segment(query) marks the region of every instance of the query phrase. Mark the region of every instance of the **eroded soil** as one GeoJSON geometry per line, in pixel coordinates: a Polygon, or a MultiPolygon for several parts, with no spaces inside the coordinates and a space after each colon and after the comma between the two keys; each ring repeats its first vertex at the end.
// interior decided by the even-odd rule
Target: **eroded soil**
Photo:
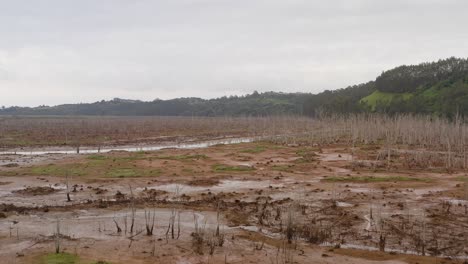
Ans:
{"type": "Polygon", "coordinates": [[[169,149],[133,152],[119,151],[91,154],[62,154],[29,156],[13,155],[3,155],[4,164],[18,164],[0,167],[0,258],[8,263],[41,263],[43,255],[55,252],[56,241],[60,241],[62,251],[78,255],[82,263],[105,261],[112,263],[359,263],[464,263],[468,250],[467,175],[463,172],[446,172],[438,168],[414,169],[403,166],[403,157],[393,157],[388,167],[388,161],[379,159],[378,148],[358,148],[351,151],[348,146],[335,145],[319,146],[280,145],[266,142],[254,142],[195,149],[169,149]],[[154,233],[147,236],[146,224],[148,215],[154,215],[154,233]],[[57,240],[57,221],[60,228],[60,236],[57,240]],[[70,195],[71,201],[67,201],[67,191],[70,195]]]}

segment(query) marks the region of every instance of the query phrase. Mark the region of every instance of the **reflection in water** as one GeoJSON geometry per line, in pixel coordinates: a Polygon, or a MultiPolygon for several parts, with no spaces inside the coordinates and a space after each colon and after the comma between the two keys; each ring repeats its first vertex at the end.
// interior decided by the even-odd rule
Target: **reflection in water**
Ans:
{"type": "MultiPolygon", "coordinates": [[[[96,148],[98,147],[86,148],[84,147],[79,149],[79,154],[83,154],[104,153],[112,151],[126,151],[130,152],[145,151],[152,151],[170,148],[185,149],[192,149],[203,148],[212,146],[220,144],[231,144],[246,143],[253,142],[256,138],[230,138],[228,139],[224,139],[214,140],[199,142],[190,143],[170,144],[148,145],[142,146],[122,146],[110,147],[96,148]]],[[[34,155],[55,154],[77,154],[77,149],[47,149],[45,150],[17,151],[6,151],[0,152],[0,154],[34,155]]]]}
{"type": "Polygon", "coordinates": [[[264,189],[270,187],[282,187],[284,184],[274,184],[270,181],[252,181],[230,180],[223,180],[218,184],[210,187],[192,186],[184,184],[174,184],[174,183],[135,189],[138,191],[145,189],[163,190],[164,191],[182,194],[186,194],[206,191],[219,192],[226,192],[234,190],[247,189],[264,189]]]}

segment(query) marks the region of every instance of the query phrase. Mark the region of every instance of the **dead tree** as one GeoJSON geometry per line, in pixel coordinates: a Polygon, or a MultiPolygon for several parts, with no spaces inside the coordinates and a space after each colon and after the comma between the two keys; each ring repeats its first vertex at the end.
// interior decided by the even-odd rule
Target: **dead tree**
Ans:
{"type": "Polygon", "coordinates": [[[134,227],[135,223],[136,211],[134,200],[134,197],[131,185],[129,185],[129,187],[131,195],[130,210],[131,208],[131,217],[130,230],[130,234],[133,234],[134,227]]]}
{"type": "MultiPolygon", "coordinates": [[[[171,234],[171,238],[174,239],[175,239],[175,224],[176,218],[178,214],[176,210],[174,209],[172,209],[170,219],[169,217],[169,222],[168,227],[166,231],[166,241],[168,241],[168,237],[170,231],[171,234]]],[[[180,215],[178,218],[178,234],[177,239],[180,235],[180,215]]]]}
{"type": "Polygon", "coordinates": [[[122,230],[119,225],[114,216],[113,220],[116,226],[117,232],[117,233],[121,233],[122,231],[122,230]]]}
{"type": "Polygon", "coordinates": [[[55,253],[58,254],[60,253],[60,221],[58,217],[57,219],[56,225],[55,242],[55,253]]]}
{"type": "Polygon", "coordinates": [[[146,235],[150,236],[153,235],[153,231],[155,222],[155,211],[154,209],[152,215],[151,212],[145,210],[145,219],[146,231],[146,235]]]}
{"type": "Polygon", "coordinates": [[[70,193],[70,185],[69,172],[67,169],[66,174],[66,190],[67,202],[71,202],[70,193]]]}

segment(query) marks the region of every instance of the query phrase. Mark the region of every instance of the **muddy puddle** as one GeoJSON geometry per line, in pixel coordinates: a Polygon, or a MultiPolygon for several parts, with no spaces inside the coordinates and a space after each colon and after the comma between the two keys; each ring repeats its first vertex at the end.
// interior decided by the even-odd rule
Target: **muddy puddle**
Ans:
{"type": "Polygon", "coordinates": [[[352,156],[350,154],[340,153],[322,153],[324,154],[319,154],[321,160],[324,161],[347,161],[352,160],[352,156]]]}
{"type": "MultiPolygon", "coordinates": [[[[33,214],[26,216],[14,216],[4,220],[0,221],[0,237],[8,237],[15,238],[12,244],[0,248],[0,255],[23,250],[35,243],[33,240],[49,238],[55,234],[58,220],[61,235],[73,239],[112,240],[126,240],[130,233],[130,225],[132,217],[132,213],[130,209],[116,211],[104,210],[79,210],[70,212],[33,214]],[[117,222],[122,231],[118,234],[115,222],[117,222]]],[[[214,230],[218,224],[217,216],[215,212],[205,212],[189,210],[155,209],[148,208],[146,212],[154,212],[155,220],[154,234],[159,237],[164,237],[169,221],[174,212],[178,212],[180,216],[180,225],[181,235],[188,236],[193,232],[196,221],[199,227],[203,227],[207,230],[214,230]]],[[[135,213],[135,222],[133,231],[133,235],[138,234],[145,235],[145,210],[139,208],[135,213]]],[[[220,223],[220,229],[226,229],[228,228],[220,223]]]]}
{"type": "MultiPolygon", "coordinates": [[[[47,179],[43,178],[19,177],[3,177],[3,179],[7,180],[9,184],[0,185],[0,203],[11,204],[18,206],[32,207],[53,206],[62,206],[66,205],[66,186],[64,183],[60,183],[56,178],[49,178],[47,179]],[[42,188],[51,190],[45,193],[41,192],[42,188]]],[[[76,197],[84,199],[90,197],[84,197],[84,194],[76,194],[76,197]]]]}
{"type": "Polygon", "coordinates": [[[31,155],[17,155],[10,153],[8,154],[0,152],[0,167],[9,168],[13,167],[17,167],[26,165],[30,165],[39,162],[44,162],[46,161],[51,162],[62,159],[64,157],[60,154],[46,154],[44,153],[40,155],[33,154],[31,155]]]}
{"type": "Polygon", "coordinates": [[[285,186],[283,183],[274,183],[270,180],[258,181],[246,180],[248,181],[234,180],[223,180],[218,184],[210,187],[204,186],[192,186],[184,184],[175,184],[175,183],[153,186],[142,188],[137,188],[137,191],[142,191],[145,189],[149,189],[160,190],[175,194],[188,194],[202,192],[213,192],[217,193],[222,192],[229,192],[243,190],[254,189],[277,188],[285,186]]]}
{"type": "Polygon", "coordinates": [[[172,148],[179,149],[190,149],[205,148],[216,145],[220,145],[246,143],[252,142],[258,139],[256,138],[230,138],[226,139],[221,139],[197,142],[192,142],[172,144],[165,144],[133,146],[127,146],[105,147],[100,148],[94,147],[83,147],[79,149],[79,153],[76,148],[48,148],[42,149],[20,150],[22,149],[5,151],[0,152],[0,155],[9,155],[13,154],[18,155],[36,155],[57,154],[86,154],[105,153],[113,151],[126,151],[130,152],[147,151],[153,151],[172,148]]]}

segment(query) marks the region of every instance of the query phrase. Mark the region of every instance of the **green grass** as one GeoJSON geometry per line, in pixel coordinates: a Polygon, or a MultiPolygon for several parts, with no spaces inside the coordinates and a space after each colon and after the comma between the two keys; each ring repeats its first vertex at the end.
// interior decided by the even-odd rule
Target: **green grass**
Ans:
{"type": "Polygon", "coordinates": [[[440,96],[440,91],[437,86],[434,86],[428,89],[423,92],[422,93],[423,96],[427,98],[435,98],[439,96],[440,96]]]}
{"type": "Polygon", "coordinates": [[[410,93],[395,93],[383,92],[376,90],[378,91],[375,91],[371,94],[365,97],[360,100],[361,102],[366,104],[371,107],[371,110],[375,110],[376,107],[378,103],[386,105],[388,104],[392,101],[398,99],[407,100],[409,99],[414,95],[410,93]]]}
{"type": "Polygon", "coordinates": [[[354,176],[344,177],[335,176],[331,177],[328,177],[324,179],[325,181],[336,182],[405,182],[409,181],[428,182],[431,180],[429,179],[424,179],[411,177],[401,176],[385,176],[381,177],[369,176],[354,176]]]}
{"type": "Polygon", "coordinates": [[[78,167],[78,165],[71,165],[61,166],[53,164],[34,167],[30,170],[31,174],[44,176],[48,175],[59,176],[67,176],[65,175],[74,176],[84,176],[86,173],[83,168],[78,167]]]}
{"type": "Polygon", "coordinates": [[[79,259],[78,256],[67,253],[62,253],[56,254],[52,253],[52,254],[45,255],[42,259],[41,264],[77,264],[79,259]]]}
{"type": "Polygon", "coordinates": [[[138,161],[145,160],[147,157],[145,153],[127,153],[129,154],[116,156],[110,155],[101,155],[97,154],[86,156],[83,162],[71,163],[50,164],[46,165],[38,165],[27,168],[20,168],[14,171],[22,175],[47,176],[52,176],[65,177],[66,175],[78,177],[89,177],[98,178],[103,177],[120,178],[143,177],[149,177],[158,176],[162,173],[161,169],[143,166],[138,163],[138,161]]]}
{"type": "Polygon", "coordinates": [[[194,160],[205,159],[209,158],[205,155],[201,155],[197,154],[195,155],[181,155],[167,156],[161,155],[163,156],[159,156],[155,157],[158,159],[171,160],[180,160],[178,161],[187,160],[194,160]]]}
{"type": "Polygon", "coordinates": [[[248,147],[244,148],[239,151],[241,153],[247,153],[254,154],[261,153],[267,150],[277,150],[282,149],[285,147],[266,141],[258,141],[260,142],[249,143],[248,147]]]}
{"type": "Polygon", "coordinates": [[[232,166],[228,165],[216,164],[217,165],[213,165],[212,169],[216,172],[243,172],[256,170],[252,167],[246,166],[232,166]]]}
{"type": "Polygon", "coordinates": [[[126,154],[128,155],[122,156],[109,156],[98,154],[92,154],[87,156],[86,159],[94,162],[97,163],[104,161],[120,162],[141,160],[145,159],[145,152],[135,152],[131,153],[126,154]]]}
{"type": "Polygon", "coordinates": [[[161,170],[157,169],[147,170],[143,170],[135,168],[114,168],[116,169],[112,169],[106,173],[107,178],[108,177],[115,178],[124,178],[143,177],[147,177],[158,176],[162,173],[161,170]]]}
{"type": "Polygon", "coordinates": [[[138,176],[138,172],[135,169],[131,168],[116,168],[118,169],[113,169],[108,172],[107,173],[106,175],[110,177],[117,178],[123,178],[136,177],[138,176]]]}
{"type": "Polygon", "coordinates": [[[296,159],[296,163],[304,163],[314,161],[317,154],[314,152],[315,150],[316,149],[302,148],[297,151],[296,150],[296,155],[300,156],[301,158],[297,160],[296,159]]]}
{"type": "Polygon", "coordinates": [[[66,253],[60,253],[58,254],[52,253],[45,255],[40,258],[40,264],[110,264],[110,262],[102,261],[92,261],[94,262],[82,261],[77,255],[66,253]]]}

